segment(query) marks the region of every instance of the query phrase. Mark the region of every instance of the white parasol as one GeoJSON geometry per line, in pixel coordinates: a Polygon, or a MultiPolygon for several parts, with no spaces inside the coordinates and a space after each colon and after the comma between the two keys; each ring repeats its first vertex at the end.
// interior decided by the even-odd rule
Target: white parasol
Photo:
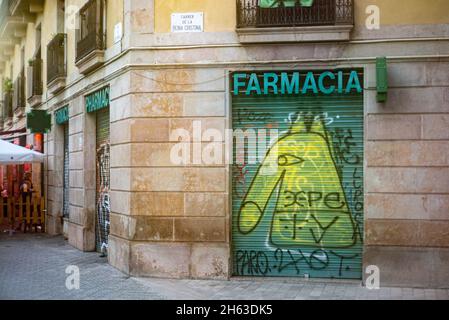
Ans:
{"type": "Polygon", "coordinates": [[[0,139],[0,165],[18,164],[33,163],[38,162],[36,163],[41,163],[44,161],[45,155],[14,144],[8,142],[0,139]]]}

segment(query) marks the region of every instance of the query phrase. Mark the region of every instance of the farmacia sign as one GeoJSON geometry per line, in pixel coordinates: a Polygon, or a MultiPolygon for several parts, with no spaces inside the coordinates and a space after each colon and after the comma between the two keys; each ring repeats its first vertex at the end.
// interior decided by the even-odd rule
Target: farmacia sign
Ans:
{"type": "Polygon", "coordinates": [[[328,71],[288,72],[265,72],[261,73],[251,72],[237,72],[232,74],[232,90],[234,95],[244,94],[245,95],[269,95],[273,94],[290,95],[321,94],[328,95],[336,93],[341,94],[361,93],[363,90],[361,84],[362,80],[359,74],[356,70],[350,70],[348,71],[328,71]]]}

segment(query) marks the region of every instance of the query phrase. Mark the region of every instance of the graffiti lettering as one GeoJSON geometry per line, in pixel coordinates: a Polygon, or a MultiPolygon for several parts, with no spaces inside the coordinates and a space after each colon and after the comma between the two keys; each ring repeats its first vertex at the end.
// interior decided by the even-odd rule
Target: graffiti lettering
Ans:
{"type": "Polygon", "coordinates": [[[241,124],[246,121],[251,122],[266,122],[272,117],[272,113],[257,113],[244,108],[239,110],[238,111],[238,120],[241,124]]]}
{"type": "MultiPolygon", "coordinates": [[[[247,184],[240,184],[234,191],[237,196],[234,210],[236,227],[234,233],[238,249],[235,253],[235,274],[240,275],[257,275],[261,276],[278,275],[326,276],[332,278],[361,278],[361,257],[363,234],[363,155],[360,135],[356,126],[341,128],[342,123],[337,122],[344,117],[326,112],[320,109],[315,112],[307,111],[290,112],[284,122],[288,127],[279,138],[272,142],[269,149],[259,165],[248,164],[244,179],[247,184]],[[268,167],[273,167],[273,163],[277,166],[268,174],[260,174],[268,167]]],[[[235,166],[234,182],[241,183],[243,169],[235,166]]]]}
{"type": "Polygon", "coordinates": [[[315,250],[308,254],[300,249],[284,249],[278,248],[274,251],[273,251],[239,250],[236,253],[236,269],[238,275],[260,275],[265,276],[269,272],[274,271],[278,273],[282,273],[288,269],[294,269],[296,274],[300,274],[301,270],[307,268],[313,270],[322,270],[328,267],[329,263],[329,255],[325,250],[319,249],[315,250]]]}
{"type": "Polygon", "coordinates": [[[352,153],[353,148],[356,146],[353,136],[352,130],[350,129],[345,130],[337,128],[333,134],[332,138],[334,143],[334,148],[336,159],[337,164],[340,170],[346,164],[352,165],[356,165],[360,163],[360,157],[357,153],[352,153]]]}
{"type": "Polygon", "coordinates": [[[262,251],[250,251],[238,250],[236,256],[236,262],[238,273],[244,275],[244,274],[251,275],[265,275],[270,271],[267,255],[262,251]]]}
{"type": "Polygon", "coordinates": [[[108,142],[101,145],[97,150],[97,180],[99,191],[97,198],[96,209],[97,213],[96,224],[97,239],[100,244],[99,250],[104,254],[106,254],[108,243],[108,237],[110,229],[110,214],[111,210],[110,201],[110,193],[109,195],[110,187],[110,144],[108,142]]]}
{"type": "Polygon", "coordinates": [[[246,176],[247,172],[246,165],[235,165],[234,167],[233,165],[234,177],[233,181],[234,187],[234,189],[236,193],[239,198],[243,198],[244,196],[244,192],[243,195],[241,190],[245,189],[244,188],[246,183],[246,176]]]}
{"type": "Polygon", "coordinates": [[[324,204],[324,206],[330,209],[340,209],[344,207],[345,203],[342,195],[337,192],[329,193],[325,195],[321,192],[308,191],[308,192],[303,191],[295,192],[289,190],[285,190],[285,201],[284,207],[287,208],[295,206],[298,206],[302,208],[307,207],[312,207],[320,203],[324,204]]]}
{"type": "Polygon", "coordinates": [[[362,238],[363,230],[362,232],[363,225],[363,212],[364,208],[363,201],[363,182],[362,177],[359,173],[359,170],[356,166],[353,173],[353,196],[352,200],[354,213],[354,219],[356,226],[357,232],[361,240],[362,238]]]}

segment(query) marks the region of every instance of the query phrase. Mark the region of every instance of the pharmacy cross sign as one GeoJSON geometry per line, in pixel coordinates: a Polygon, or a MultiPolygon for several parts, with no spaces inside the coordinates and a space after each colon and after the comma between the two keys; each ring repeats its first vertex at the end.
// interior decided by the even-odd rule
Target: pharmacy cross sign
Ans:
{"type": "Polygon", "coordinates": [[[31,133],[47,133],[51,128],[51,115],[46,112],[48,111],[44,110],[32,110],[31,112],[27,113],[27,129],[29,129],[31,133]]]}

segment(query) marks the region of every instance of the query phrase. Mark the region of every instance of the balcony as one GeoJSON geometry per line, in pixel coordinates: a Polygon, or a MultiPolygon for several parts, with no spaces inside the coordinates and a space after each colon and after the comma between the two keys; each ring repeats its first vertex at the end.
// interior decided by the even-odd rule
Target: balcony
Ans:
{"type": "MultiPolygon", "coordinates": [[[[11,41],[15,43],[20,43],[21,39],[25,37],[27,24],[34,21],[36,13],[40,12],[36,6],[40,3],[43,4],[44,0],[36,0],[32,2],[23,0],[3,0],[0,7],[0,38],[4,41],[11,41]]],[[[40,9],[43,9],[42,5],[40,9]]]]}
{"type": "Polygon", "coordinates": [[[11,91],[4,93],[3,100],[3,111],[2,109],[3,117],[3,123],[6,124],[12,121],[13,113],[13,108],[12,104],[13,100],[13,95],[11,91]]]}
{"type": "Polygon", "coordinates": [[[42,75],[42,69],[43,63],[42,59],[35,58],[31,61],[29,65],[27,75],[27,100],[31,107],[35,107],[42,103],[43,86],[42,75]]]}
{"type": "Polygon", "coordinates": [[[105,38],[104,25],[104,9],[102,0],[89,0],[79,11],[80,28],[77,35],[76,52],[76,65],[79,69],[80,73],[85,74],[90,72],[104,63],[105,38]]]}
{"type": "Polygon", "coordinates": [[[4,93],[2,99],[4,100],[0,101],[0,130],[1,132],[4,127],[8,127],[10,125],[11,125],[13,113],[12,110],[12,92],[10,91],[4,93]]]}
{"type": "Polygon", "coordinates": [[[353,0],[313,0],[312,5],[308,7],[301,5],[300,0],[273,0],[272,6],[268,7],[260,7],[260,0],[237,0],[237,32],[241,42],[246,43],[277,42],[299,42],[340,41],[347,41],[354,24],[353,5],[353,0]]]}
{"type": "Polygon", "coordinates": [[[25,106],[26,106],[25,93],[25,73],[23,68],[19,75],[14,82],[13,87],[13,105],[12,107],[15,113],[19,115],[24,114],[25,106]]]}
{"type": "Polygon", "coordinates": [[[47,88],[49,92],[53,94],[61,90],[65,87],[66,83],[66,77],[67,73],[66,68],[66,56],[65,52],[66,44],[66,34],[59,33],[50,42],[47,46],[47,88]]]}
{"type": "Polygon", "coordinates": [[[9,0],[4,2],[8,2],[9,12],[13,15],[24,12],[34,14],[43,12],[43,9],[45,0],[9,0]]]}

